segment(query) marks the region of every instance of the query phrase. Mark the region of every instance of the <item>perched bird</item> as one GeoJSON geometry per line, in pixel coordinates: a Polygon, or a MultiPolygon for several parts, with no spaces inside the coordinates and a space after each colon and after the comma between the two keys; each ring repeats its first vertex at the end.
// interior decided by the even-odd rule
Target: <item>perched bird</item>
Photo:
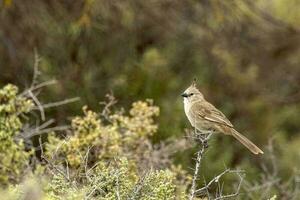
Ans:
{"type": "Polygon", "coordinates": [[[182,94],[184,105],[184,110],[187,117],[192,126],[197,129],[200,133],[205,134],[216,132],[222,133],[226,135],[230,135],[234,137],[246,147],[254,154],[263,154],[263,151],[254,144],[248,139],[244,136],[235,130],[232,124],[221,111],[220,111],[207,101],[205,99],[201,92],[196,88],[195,80],[192,85],[185,90],[182,94]]]}

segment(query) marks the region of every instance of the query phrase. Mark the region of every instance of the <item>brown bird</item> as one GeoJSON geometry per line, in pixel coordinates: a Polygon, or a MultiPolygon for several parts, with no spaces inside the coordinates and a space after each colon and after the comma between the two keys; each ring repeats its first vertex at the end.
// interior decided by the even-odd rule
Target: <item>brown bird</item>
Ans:
{"type": "Polygon", "coordinates": [[[235,130],[232,124],[226,117],[223,113],[216,108],[210,103],[204,99],[204,97],[200,91],[196,87],[195,80],[192,85],[186,89],[182,95],[181,95],[184,99],[184,107],[185,113],[192,126],[203,134],[207,134],[213,132],[218,132],[222,133],[226,135],[230,135],[234,137],[253,153],[258,155],[259,153],[263,154],[264,152],[244,136],[235,130]]]}

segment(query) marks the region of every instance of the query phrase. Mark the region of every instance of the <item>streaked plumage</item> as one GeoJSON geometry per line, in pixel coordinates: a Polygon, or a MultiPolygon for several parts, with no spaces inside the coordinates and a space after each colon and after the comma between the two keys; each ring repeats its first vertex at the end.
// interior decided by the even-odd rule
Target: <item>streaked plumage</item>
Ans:
{"type": "Polygon", "coordinates": [[[239,141],[253,153],[258,155],[259,153],[263,154],[263,151],[260,149],[248,139],[235,130],[231,122],[227,119],[225,115],[211,104],[205,100],[202,94],[196,87],[194,82],[190,87],[186,89],[182,95],[184,98],[184,107],[185,113],[192,126],[194,127],[202,133],[208,133],[213,131],[222,133],[226,135],[231,135],[239,141]]]}

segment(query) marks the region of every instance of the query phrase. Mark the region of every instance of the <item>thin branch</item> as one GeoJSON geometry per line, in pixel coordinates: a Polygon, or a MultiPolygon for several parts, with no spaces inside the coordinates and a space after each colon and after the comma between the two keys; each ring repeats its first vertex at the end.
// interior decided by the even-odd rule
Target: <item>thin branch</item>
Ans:
{"type": "Polygon", "coordinates": [[[58,144],[54,152],[51,156],[51,159],[55,159],[53,158],[58,154],[59,150],[63,145],[67,143],[67,141],[65,138],[63,141],[58,144]]]}
{"type": "Polygon", "coordinates": [[[85,175],[87,179],[91,179],[90,178],[88,174],[88,162],[90,150],[92,149],[92,147],[88,147],[87,151],[84,157],[84,162],[85,164],[84,169],[85,175]]]}
{"type": "Polygon", "coordinates": [[[56,121],[53,119],[51,119],[47,121],[40,125],[34,125],[37,127],[30,127],[28,128],[24,127],[21,133],[20,134],[20,135],[23,139],[31,137],[32,132],[33,133],[35,133],[39,132],[39,131],[44,129],[54,123],[56,121]]]}
{"type": "MultiPolygon", "coordinates": [[[[73,97],[75,98],[71,98],[60,101],[49,103],[40,105],[44,108],[42,109],[46,109],[54,107],[60,106],[71,103],[75,102],[80,100],[80,97],[73,97]]],[[[32,108],[34,109],[32,110],[37,110],[40,108],[36,106],[32,108]]]]}
{"type": "Polygon", "coordinates": [[[63,176],[66,180],[70,182],[71,181],[69,177],[60,169],[47,159],[46,158],[43,154],[41,157],[48,165],[51,165],[49,166],[63,176]]]}
{"type": "Polygon", "coordinates": [[[105,101],[99,102],[99,104],[104,106],[104,107],[101,113],[99,114],[102,116],[108,121],[110,122],[110,118],[109,115],[111,112],[110,108],[117,103],[117,101],[115,97],[114,98],[112,91],[110,94],[106,94],[107,101],[105,101]]]}
{"type": "Polygon", "coordinates": [[[42,106],[37,97],[33,94],[31,90],[28,91],[29,96],[30,96],[37,106],[39,111],[40,111],[42,121],[45,121],[45,114],[43,106],[42,106]]]}
{"type": "Polygon", "coordinates": [[[42,144],[43,146],[42,142],[42,138],[40,136],[39,139],[39,144],[41,152],[41,155],[44,155],[44,150],[42,144]]]}
{"type": "Polygon", "coordinates": [[[47,159],[46,158],[44,155],[43,149],[41,141],[41,136],[39,139],[39,143],[41,150],[41,159],[45,161],[48,165],[51,165],[49,166],[63,176],[66,180],[70,182],[70,178],[60,169],[57,167],[51,162],[47,159]]]}
{"type": "Polygon", "coordinates": [[[53,80],[46,81],[38,84],[31,88],[29,89],[32,91],[34,91],[42,88],[48,86],[52,85],[57,84],[57,80],[53,79],[53,80]]]}
{"type": "Polygon", "coordinates": [[[217,197],[213,200],[220,200],[228,198],[235,197],[239,195],[242,183],[244,178],[243,177],[240,173],[241,172],[236,172],[236,173],[240,179],[236,192],[231,194],[226,195],[222,195],[222,194],[218,197],[217,197]]]}
{"type": "Polygon", "coordinates": [[[195,134],[199,142],[200,140],[201,144],[201,148],[197,153],[197,155],[196,160],[194,173],[192,181],[192,185],[190,191],[189,200],[193,200],[195,196],[196,190],[196,182],[198,177],[200,166],[201,168],[201,162],[203,155],[205,151],[208,147],[207,143],[212,134],[212,133],[209,134],[204,136],[204,138],[201,134],[197,134],[197,130],[195,130],[195,134]]]}
{"type": "Polygon", "coordinates": [[[195,192],[199,193],[197,192],[202,192],[204,190],[210,189],[208,188],[214,183],[219,181],[219,180],[222,176],[230,171],[230,169],[227,169],[221,173],[217,176],[216,176],[207,184],[205,184],[205,186],[195,191],[195,192]]]}
{"type": "Polygon", "coordinates": [[[41,130],[38,130],[27,136],[25,136],[26,140],[28,138],[30,138],[34,136],[40,135],[42,134],[51,132],[56,131],[64,131],[70,129],[70,126],[68,125],[64,125],[62,126],[58,126],[54,127],[41,130]]]}
{"type": "Polygon", "coordinates": [[[39,66],[40,60],[41,60],[36,49],[34,49],[34,70],[33,74],[32,81],[30,88],[34,87],[35,84],[36,86],[38,76],[40,75],[40,72],[38,68],[39,66]]]}

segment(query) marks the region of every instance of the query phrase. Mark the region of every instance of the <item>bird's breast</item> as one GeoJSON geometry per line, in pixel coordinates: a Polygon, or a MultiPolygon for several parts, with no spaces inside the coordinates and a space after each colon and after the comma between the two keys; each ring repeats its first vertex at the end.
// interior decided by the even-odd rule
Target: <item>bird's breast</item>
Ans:
{"type": "Polygon", "coordinates": [[[192,104],[186,99],[184,99],[184,110],[187,117],[192,126],[195,126],[195,122],[194,117],[193,118],[191,111],[190,113],[191,106],[192,104]]]}
{"type": "Polygon", "coordinates": [[[190,104],[186,98],[185,97],[183,102],[184,104],[184,110],[187,117],[188,115],[188,113],[190,108],[190,104]]]}

